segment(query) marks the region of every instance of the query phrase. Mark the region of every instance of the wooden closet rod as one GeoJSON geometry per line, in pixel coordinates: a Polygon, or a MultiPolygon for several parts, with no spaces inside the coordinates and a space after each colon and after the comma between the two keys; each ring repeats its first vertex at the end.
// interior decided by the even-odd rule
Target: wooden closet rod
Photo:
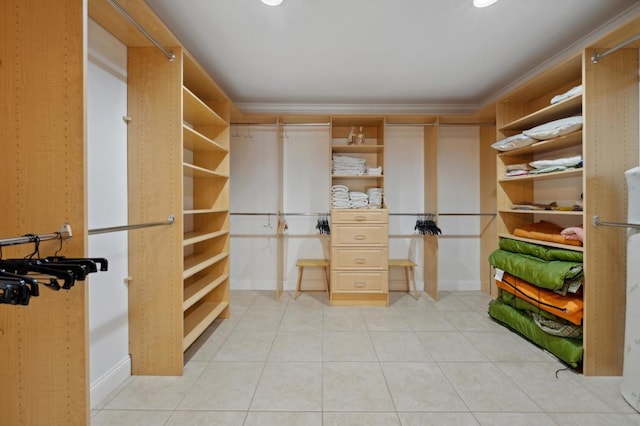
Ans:
{"type": "Polygon", "coordinates": [[[35,242],[51,240],[57,239],[64,240],[70,239],[72,237],[72,233],[71,226],[66,223],[62,225],[60,232],[45,234],[37,234],[25,235],[18,237],[0,239],[0,247],[24,244],[35,242]]]}
{"type": "Polygon", "coordinates": [[[156,47],[165,55],[170,62],[173,62],[175,59],[175,55],[170,51],[166,49],[150,34],[115,0],[107,0],[115,9],[133,25],[135,26],[137,30],[141,33],[156,47]]]}
{"type": "Polygon", "coordinates": [[[607,50],[602,53],[594,53],[591,58],[592,63],[596,64],[601,59],[618,50],[631,43],[635,41],[640,40],[640,34],[639,34],[607,50]]]}

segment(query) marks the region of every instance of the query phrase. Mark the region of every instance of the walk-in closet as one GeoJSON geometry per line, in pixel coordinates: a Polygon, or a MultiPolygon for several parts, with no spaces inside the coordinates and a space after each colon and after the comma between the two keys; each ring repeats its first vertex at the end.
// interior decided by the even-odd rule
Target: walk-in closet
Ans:
{"type": "Polygon", "coordinates": [[[488,64],[496,74],[511,45],[486,41],[487,57],[476,47],[500,25],[511,32],[516,18],[497,22],[492,10],[508,17],[513,4],[456,0],[456,5],[409,1],[390,8],[369,4],[361,22],[354,4],[253,0],[173,5],[166,0],[97,0],[42,2],[6,1],[0,8],[0,52],[3,208],[0,216],[0,382],[6,390],[0,403],[0,425],[195,425],[640,424],[640,366],[635,362],[638,354],[636,241],[640,147],[640,4],[631,0],[587,0],[593,11],[572,22],[561,49],[540,34],[540,50],[500,81],[485,80],[488,64]],[[452,26],[446,42],[461,40],[444,54],[437,39],[425,40],[406,11],[424,15],[424,27],[463,19],[467,27],[452,26]],[[463,80],[455,80],[466,55],[476,59],[463,80]],[[337,50],[349,52],[349,62],[332,60],[337,50]],[[325,58],[306,74],[296,67],[325,58]],[[348,25],[354,38],[334,39],[348,25]],[[292,34],[307,34],[291,50],[292,34]],[[330,5],[342,10],[323,22],[330,5]],[[294,78],[284,69],[296,59],[294,78]],[[246,57],[239,45],[258,49],[246,57]],[[399,54],[412,51],[411,65],[399,54]],[[386,78],[373,81],[379,66],[386,78]]]}

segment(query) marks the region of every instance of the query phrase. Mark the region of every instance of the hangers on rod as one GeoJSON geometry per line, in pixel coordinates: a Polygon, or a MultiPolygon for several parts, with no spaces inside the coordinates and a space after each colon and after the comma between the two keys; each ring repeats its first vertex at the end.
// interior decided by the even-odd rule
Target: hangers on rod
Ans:
{"type": "Polygon", "coordinates": [[[318,233],[325,235],[329,235],[330,233],[329,216],[325,214],[321,214],[318,218],[317,223],[315,228],[320,232],[318,233]]]}
{"type": "Polygon", "coordinates": [[[69,258],[59,255],[64,240],[71,237],[71,228],[66,224],[61,232],[40,235],[28,234],[16,238],[0,239],[0,247],[11,245],[34,243],[34,251],[23,258],[4,259],[0,250],[0,304],[27,305],[31,297],[39,296],[39,283],[54,290],[69,289],[73,287],[76,281],[84,281],[88,274],[108,270],[108,261],[104,258],[69,258]],[[60,246],[53,256],[40,257],[40,245],[41,241],[56,239],[60,240],[60,246]]]}
{"type": "Polygon", "coordinates": [[[442,233],[441,229],[437,225],[434,219],[435,215],[431,213],[427,214],[420,214],[418,215],[414,229],[421,235],[441,235],[442,233]]]}

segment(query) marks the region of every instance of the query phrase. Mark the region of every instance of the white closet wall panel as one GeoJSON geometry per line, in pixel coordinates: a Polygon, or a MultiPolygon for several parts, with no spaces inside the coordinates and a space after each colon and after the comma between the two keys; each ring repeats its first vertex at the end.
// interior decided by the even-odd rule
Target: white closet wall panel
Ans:
{"type": "MultiPolygon", "coordinates": [[[[127,224],[127,129],[122,117],[127,115],[127,48],[90,19],[88,27],[87,106],[87,164],[88,229],[92,229],[127,224]]],[[[88,282],[89,309],[91,406],[93,407],[113,391],[129,376],[131,372],[128,345],[128,290],[123,278],[128,276],[127,232],[92,235],[88,240],[88,255],[94,257],[106,257],[109,262],[109,271],[92,275],[88,282]]]]}
{"type": "Polygon", "coordinates": [[[277,275],[277,222],[275,216],[262,215],[256,216],[240,216],[232,213],[274,213],[278,211],[278,177],[279,169],[277,128],[269,126],[247,126],[237,125],[231,127],[230,162],[230,208],[231,214],[230,281],[232,289],[275,290],[277,275]]]}
{"type": "MultiPolygon", "coordinates": [[[[394,216],[393,213],[413,213],[424,212],[424,165],[423,161],[424,141],[424,128],[417,126],[386,126],[385,131],[385,166],[383,172],[385,176],[385,202],[390,212],[389,221],[389,258],[410,259],[417,263],[415,270],[416,276],[416,283],[419,290],[423,290],[423,237],[414,233],[417,216],[394,216]]],[[[390,290],[404,290],[406,285],[403,268],[391,268],[389,272],[390,290]]]]}
{"type": "MultiPolygon", "coordinates": [[[[329,213],[330,168],[331,163],[329,146],[330,135],[329,126],[297,126],[293,125],[284,127],[283,136],[283,213],[329,213]]],[[[288,227],[284,241],[284,290],[295,290],[297,275],[296,261],[300,258],[329,258],[329,236],[320,235],[316,229],[318,216],[302,216],[293,215],[285,217],[288,227]]],[[[304,290],[324,289],[324,280],[321,268],[307,268],[304,273],[304,290]]]]}
{"type": "MultiPolygon", "coordinates": [[[[479,128],[475,126],[442,126],[439,131],[438,196],[438,213],[480,213],[479,174],[479,128]]],[[[480,272],[480,262],[486,262],[486,259],[480,259],[480,221],[478,216],[439,216],[438,225],[444,234],[439,240],[438,270],[440,291],[455,290],[481,290],[480,272]]]]}

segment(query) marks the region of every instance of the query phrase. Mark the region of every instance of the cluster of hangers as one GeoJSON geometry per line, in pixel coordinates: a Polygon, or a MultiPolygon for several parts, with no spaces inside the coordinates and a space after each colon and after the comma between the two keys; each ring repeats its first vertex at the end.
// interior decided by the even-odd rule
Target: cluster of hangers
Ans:
{"type": "Polygon", "coordinates": [[[319,231],[320,234],[330,235],[329,215],[327,214],[321,214],[318,218],[317,223],[315,228],[319,231]]]}
{"type": "Polygon", "coordinates": [[[419,214],[417,218],[416,223],[414,228],[419,234],[424,235],[441,235],[442,233],[441,229],[439,228],[434,220],[434,214],[419,214]]]}
{"type": "Polygon", "coordinates": [[[28,305],[31,297],[39,297],[39,285],[41,284],[53,290],[68,289],[72,288],[76,281],[84,281],[89,273],[108,270],[108,261],[103,258],[70,258],[58,255],[62,248],[62,235],[59,235],[60,243],[60,249],[52,256],[40,257],[39,249],[41,240],[38,235],[29,234],[25,235],[27,242],[34,243],[34,249],[32,253],[23,258],[3,259],[0,246],[0,304],[23,305],[28,305]]]}

